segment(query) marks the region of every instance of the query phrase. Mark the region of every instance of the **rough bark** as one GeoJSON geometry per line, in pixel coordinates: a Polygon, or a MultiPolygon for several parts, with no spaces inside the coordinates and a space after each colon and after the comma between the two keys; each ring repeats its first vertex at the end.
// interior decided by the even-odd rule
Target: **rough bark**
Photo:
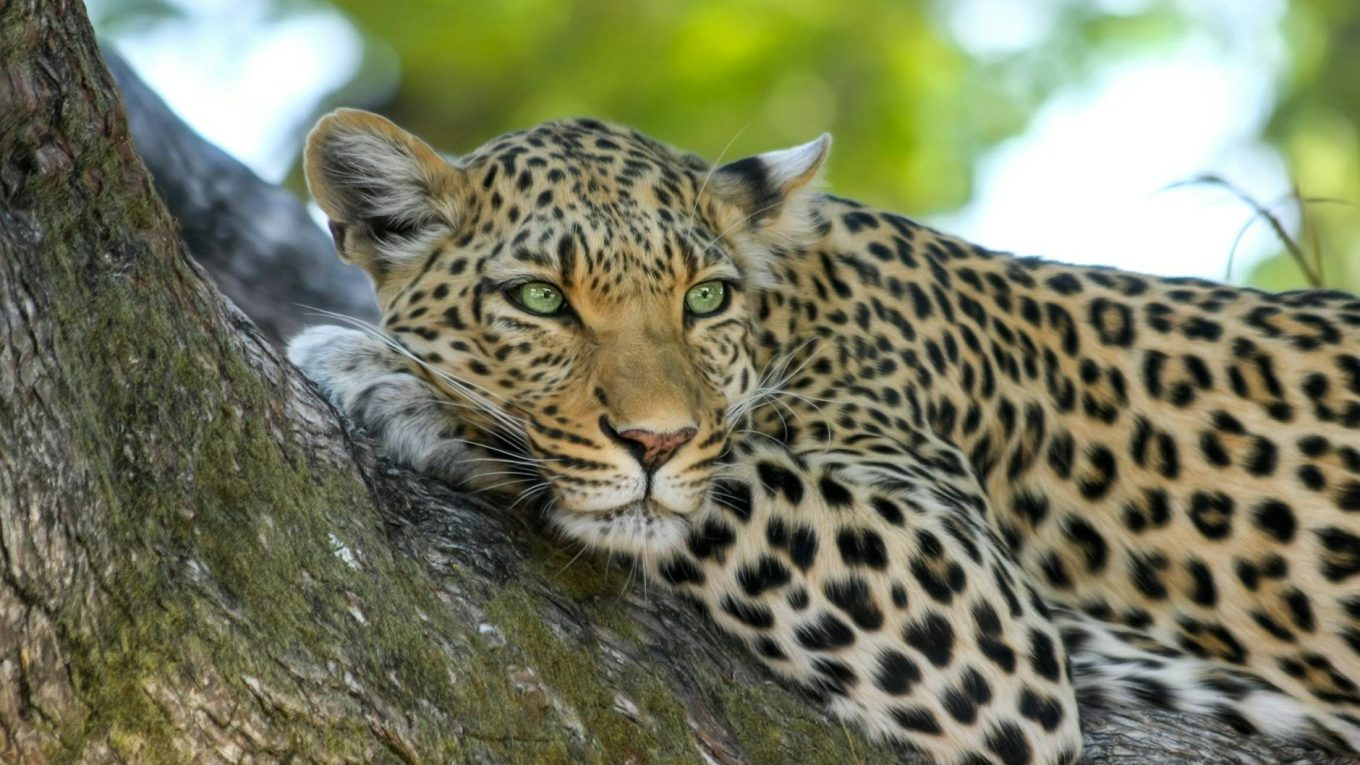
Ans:
{"type": "MultiPolygon", "coordinates": [[[[0,752],[2,762],[444,762],[829,763],[893,761],[895,755],[826,720],[685,607],[542,535],[532,519],[483,504],[381,462],[190,260],[135,153],[115,90],[78,2],[0,0],[0,752]]],[[[1323,762],[1223,732],[1208,723],[1150,713],[1088,714],[1089,762],[1323,762]]],[[[249,217],[226,215],[224,225],[249,225],[249,217]]]]}

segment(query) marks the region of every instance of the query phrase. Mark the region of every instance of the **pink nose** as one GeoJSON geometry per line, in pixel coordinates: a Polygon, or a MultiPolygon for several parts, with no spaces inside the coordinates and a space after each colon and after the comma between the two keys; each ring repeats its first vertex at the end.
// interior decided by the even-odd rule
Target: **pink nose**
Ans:
{"type": "Polygon", "coordinates": [[[617,432],[605,419],[601,418],[601,429],[612,439],[626,447],[648,472],[653,472],[670,460],[678,449],[693,438],[698,430],[692,426],[669,432],[657,432],[641,428],[633,428],[617,432]]]}

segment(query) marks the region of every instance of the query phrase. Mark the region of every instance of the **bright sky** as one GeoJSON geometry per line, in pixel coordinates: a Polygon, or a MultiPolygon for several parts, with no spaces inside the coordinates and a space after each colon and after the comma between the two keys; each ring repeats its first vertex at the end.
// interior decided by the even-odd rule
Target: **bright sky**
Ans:
{"type": "MultiPolygon", "coordinates": [[[[1269,112],[1284,53],[1279,33],[1284,0],[1180,0],[1204,18],[1207,32],[1153,57],[1111,60],[1080,86],[1053,94],[1023,133],[991,151],[979,164],[975,198],[965,209],[933,218],[933,224],[996,249],[1155,273],[1225,278],[1228,258],[1251,213],[1221,189],[1166,187],[1205,173],[1218,173],[1260,200],[1274,200],[1290,187],[1285,170],[1274,150],[1254,140],[1269,112]]],[[[120,37],[120,49],[138,71],[193,127],[271,181],[283,177],[306,120],[323,94],[347,82],[359,64],[361,40],[343,18],[324,9],[278,21],[267,18],[270,0],[173,0],[185,10],[184,18],[120,37]]],[[[943,14],[964,48],[984,56],[1021,48],[1041,38],[1052,19],[1054,4],[1040,0],[952,0],[943,14]]],[[[1233,277],[1241,280],[1252,260],[1269,252],[1273,244],[1263,226],[1255,225],[1237,245],[1233,277]]],[[[1145,0],[1092,0],[1107,8],[1136,10],[1145,0]]]]}
{"type": "MultiPolygon", "coordinates": [[[[1256,199],[1271,200],[1290,187],[1285,167],[1273,149],[1254,140],[1267,116],[1271,98],[1260,75],[1189,46],[1175,54],[1151,60],[1121,62],[1104,70],[1089,89],[1056,93],[1040,111],[1026,132],[996,148],[979,164],[977,196],[964,210],[936,219],[936,224],[988,246],[1077,263],[1099,264],[1168,275],[1190,275],[1224,279],[1229,254],[1251,213],[1223,189],[1201,186],[1168,189],[1173,184],[1211,172],[1229,180],[1256,199]]],[[[1247,262],[1269,252],[1272,243],[1263,225],[1249,230],[1237,249],[1233,274],[1241,279],[1247,262]]]]}
{"type": "MultiPolygon", "coordinates": [[[[137,72],[195,130],[252,168],[259,176],[277,183],[287,173],[319,100],[354,77],[361,60],[362,39],[341,15],[325,9],[289,15],[282,20],[270,18],[273,0],[169,0],[183,11],[182,16],[137,32],[120,34],[117,47],[137,72]]],[[[88,0],[87,4],[96,12],[101,0],[88,0]]]]}

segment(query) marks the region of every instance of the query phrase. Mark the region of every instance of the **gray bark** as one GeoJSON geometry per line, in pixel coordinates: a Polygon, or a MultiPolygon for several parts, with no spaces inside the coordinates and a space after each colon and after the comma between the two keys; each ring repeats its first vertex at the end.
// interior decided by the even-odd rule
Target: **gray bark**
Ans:
{"type": "MultiPolygon", "coordinates": [[[[0,762],[394,762],[877,763],[897,758],[814,711],[687,607],[543,534],[534,517],[508,513],[382,462],[190,260],[133,147],[122,108],[78,2],[0,0],[0,638],[0,762]]],[[[1227,733],[1209,722],[1138,711],[1087,714],[1088,762],[1325,762],[1227,733]]],[[[232,273],[262,274],[289,246],[287,233],[256,236],[253,217],[229,205],[210,225],[233,254],[232,273]]],[[[275,194],[245,181],[224,199],[275,194]]],[[[187,159],[160,165],[164,174],[211,166],[187,159]]],[[[187,179],[161,178],[162,190],[187,179]]]]}

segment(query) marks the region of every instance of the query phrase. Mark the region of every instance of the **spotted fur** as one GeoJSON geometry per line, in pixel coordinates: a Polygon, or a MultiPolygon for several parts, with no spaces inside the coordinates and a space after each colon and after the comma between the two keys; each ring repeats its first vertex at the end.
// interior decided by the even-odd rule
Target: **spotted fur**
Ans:
{"type": "Polygon", "coordinates": [[[987,251],[887,212],[809,190],[829,140],[713,167],[632,131],[589,120],[554,122],[502,137],[451,164],[380,117],[345,110],[322,120],[309,141],[306,172],[344,258],[368,268],[385,312],[381,329],[314,328],[293,341],[290,357],[398,458],[465,487],[546,501],[551,521],[569,537],[637,559],[654,579],[691,598],[781,674],[825,697],[834,713],[942,763],[1067,763],[1079,756],[1078,698],[1089,704],[1149,704],[1213,716],[1245,733],[1260,732],[1337,750],[1360,751],[1360,299],[1334,291],[1269,294],[1207,282],[1064,265],[987,251]],[[515,286],[531,279],[557,286],[569,307],[557,316],[537,316],[513,302],[515,286]],[[683,296],[693,284],[724,281],[728,302],[711,316],[686,314],[683,296]]]}

